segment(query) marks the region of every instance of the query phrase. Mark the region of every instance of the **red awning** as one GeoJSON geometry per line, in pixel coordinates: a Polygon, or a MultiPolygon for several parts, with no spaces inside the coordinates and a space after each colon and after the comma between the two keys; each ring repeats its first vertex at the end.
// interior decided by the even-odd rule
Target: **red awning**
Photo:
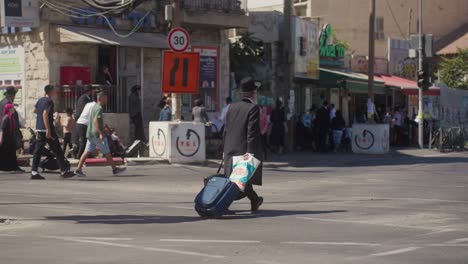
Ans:
{"type": "MultiPolygon", "coordinates": [[[[419,89],[416,82],[411,80],[406,79],[401,77],[390,75],[376,75],[376,76],[384,81],[385,85],[386,86],[393,87],[401,89],[403,94],[406,95],[418,95],[418,89],[419,89]]],[[[435,96],[439,96],[440,94],[440,88],[438,87],[433,86],[428,90],[423,93],[425,95],[435,96]]]]}
{"type": "Polygon", "coordinates": [[[389,75],[376,75],[379,77],[384,80],[385,86],[388,86],[403,89],[418,89],[417,83],[414,81],[403,78],[397,76],[389,75]]]}
{"type": "MultiPolygon", "coordinates": [[[[428,90],[424,91],[423,94],[425,96],[440,96],[440,87],[433,86],[428,90]]],[[[418,89],[403,89],[402,91],[403,95],[418,95],[418,89]]]]}

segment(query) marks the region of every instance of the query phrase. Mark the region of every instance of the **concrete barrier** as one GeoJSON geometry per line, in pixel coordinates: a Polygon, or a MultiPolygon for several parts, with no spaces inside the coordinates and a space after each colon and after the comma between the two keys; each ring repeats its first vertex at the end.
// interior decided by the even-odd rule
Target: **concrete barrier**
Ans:
{"type": "Polygon", "coordinates": [[[389,124],[355,124],[352,128],[352,149],[354,153],[367,154],[384,154],[389,152],[390,148],[390,141],[389,124]]]}
{"type": "Polygon", "coordinates": [[[182,164],[195,163],[201,163],[206,161],[205,125],[201,124],[189,122],[150,122],[149,134],[150,136],[150,157],[155,158],[161,158],[167,160],[171,163],[178,163],[182,164]]]}

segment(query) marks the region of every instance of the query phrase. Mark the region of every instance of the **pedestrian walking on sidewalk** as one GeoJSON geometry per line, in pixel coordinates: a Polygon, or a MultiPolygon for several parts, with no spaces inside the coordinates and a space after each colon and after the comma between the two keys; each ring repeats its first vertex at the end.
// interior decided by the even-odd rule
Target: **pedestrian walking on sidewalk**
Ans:
{"type": "MultiPolygon", "coordinates": [[[[231,104],[227,113],[224,135],[224,155],[225,173],[227,176],[231,175],[234,156],[241,156],[247,153],[253,154],[258,160],[263,161],[263,153],[260,126],[260,107],[256,105],[257,99],[257,84],[251,79],[242,84],[242,92],[243,96],[242,101],[231,104]]],[[[253,185],[262,185],[262,165],[260,165],[251,179],[247,184],[245,191],[246,196],[251,200],[251,212],[257,211],[263,202],[263,198],[259,196],[253,189],[253,185]]]]}
{"type": "Polygon", "coordinates": [[[172,120],[172,103],[171,99],[167,99],[166,102],[166,103],[163,108],[160,112],[160,116],[159,121],[165,121],[167,122],[172,120]]]}
{"type": "Polygon", "coordinates": [[[285,145],[285,136],[287,132],[287,122],[284,108],[283,107],[282,102],[278,99],[276,102],[276,108],[271,112],[270,120],[272,128],[271,127],[270,143],[269,141],[271,147],[274,147],[278,154],[283,154],[285,145]]]}
{"type": "Polygon", "coordinates": [[[61,178],[66,178],[73,177],[73,173],[69,171],[69,167],[65,161],[64,154],[60,145],[58,137],[54,125],[54,105],[53,100],[57,95],[57,91],[53,85],[46,85],[44,89],[45,96],[38,100],[35,106],[35,111],[37,115],[36,123],[37,137],[33,158],[31,177],[32,180],[42,180],[46,179],[38,173],[38,169],[43,150],[47,144],[51,150],[55,154],[59,165],[61,178]]]}
{"type": "Polygon", "coordinates": [[[61,125],[62,125],[64,137],[63,148],[63,153],[65,154],[67,149],[67,145],[71,150],[72,146],[72,134],[75,129],[76,122],[75,121],[73,117],[73,109],[67,107],[66,112],[66,116],[62,121],[61,125]]]}
{"type": "Polygon", "coordinates": [[[317,112],[316,124],[317,130],[317,139],[316,146],[318,151],[325,152],[327,151],[327,142],[328,142],[327,138],[330,127],[330,115],[329,106],[327,101],[324,101],[322,106],[317,112]]]}
{"type": "Polygon", "coordinates": [[[77,123],[75,130],[75,143],[78,147],[77,153],[75,153],[77,157],[81,157],[84,151],[86,143],[86,136],[88,121],[87,119],[83,120],[82,115],[89,115],[89,108],[86,108],[87,104],[93,102],[92,93],[92,86],[87,84],[84,88],[83,93],[78,100],[75,108],[75,112],[74,117],[77,123]]]}
{"type": "Polygon", "coordinates": [[[141,87],[140,85],[136,85],[131,88],[131,93],[129,97],[129,112],[131,120],[131,122],[134,126],[134,138],[135,140],[139,140],[145,142],[146,140],[144,129],[142,113],[140,91],[141,93],[141,87]]]}
{"type": "Polygon", "coordinates": [[[75,175],[81,177],[87,176],[81,171],[88,156],[98,148],[105,157],[107,161],[108,165],[112,166],[112,171],[114,175],[118,175],[122,173],[127,169],[121,168],[116,167],[111,154],[110,149],[109,143],[104,133],[103,108],[107,103],[108,97],[105,92],[100,92],[97,97],[97,101],[96,105],[92,108],[91,113],[89,118],[89,122],[87,132],[87,141],[85,151],[81,157],[79,163],[77,170],[75,171],[75,175]]]}
{"type": "Polygon", "coordinates": [[[16,146],[15,131],[18,125],[15,121],[15,106],[11,103],[7,103],[1,111],[3,116],[2,120],[0,120],[1,127],[0,138],[0,171],[11,171],[19,173],[25,172],[17,165],[16,146]]]}

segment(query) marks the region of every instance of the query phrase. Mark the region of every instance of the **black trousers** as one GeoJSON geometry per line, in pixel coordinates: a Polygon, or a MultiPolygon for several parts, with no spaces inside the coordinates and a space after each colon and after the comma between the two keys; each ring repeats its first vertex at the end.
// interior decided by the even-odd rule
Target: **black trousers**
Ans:
{"type": "Polygon", "coordinates": [[[32,171],[37,172],[43,151],[45,148],[46,144],[48,144],[50,149],[56,156],[59,166],[61,172],[65,172],[66,170],[64,155],[57,136],[55,132],[52,135],[53,139],[46,139],[46,132],[37,132],[37,138],[34,152],[33,157],[32,167],[32,171]]]}
{"type": "Polygon", "coordinates": [[[65,153],[67,148],[67,145],[71,150],[72,146],[72,133],[65,133],[64,136],[63,149],[63,153],[65,153]]]}
{"type": "Polygon", "coordinates": [[[258,194],[254,191],[253,186],[252,184],[247,184],[245,189],[244,191],[246,195],[252,203],[253,203],[257,202],[259,198],[258,194]]]}
{"type": "Polygon", "coordinates": [[[78,124],[77,126],[78,132],[78,144],[79,146],[77,155],[79,159],[81,157],[85,149],[87,140],[86,133],[87,135],[87,130],[88,126],[82,124],[78,124]]]}
{"type": "Polygon", "coordinates": [[[142,115],[143,114],[139,113],[138,114],[132,117],[131,116],[131,121],[134,126],[134,132],[135,140],[137,140],[146,141],[145,134],[143,126],[143,120],[142,115]]]}
{"type": "Polygon", "coordinates": [[[328,129],[326,128],[318,128],[317,135],[317,140],[316,142],[317,150],[322,152],[327,151],[327,139],[328,129]]]}

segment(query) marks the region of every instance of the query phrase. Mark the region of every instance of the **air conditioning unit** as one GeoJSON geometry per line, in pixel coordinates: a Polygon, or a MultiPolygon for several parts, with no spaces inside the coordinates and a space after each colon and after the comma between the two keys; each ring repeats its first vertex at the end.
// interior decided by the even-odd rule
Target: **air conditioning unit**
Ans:
{"type": "Polygon", "coordinates": [[[375,32],[375,39],[378,40],[385,40],[385,33],[382,31],[378,31],[380,32],[375,32]]]}

